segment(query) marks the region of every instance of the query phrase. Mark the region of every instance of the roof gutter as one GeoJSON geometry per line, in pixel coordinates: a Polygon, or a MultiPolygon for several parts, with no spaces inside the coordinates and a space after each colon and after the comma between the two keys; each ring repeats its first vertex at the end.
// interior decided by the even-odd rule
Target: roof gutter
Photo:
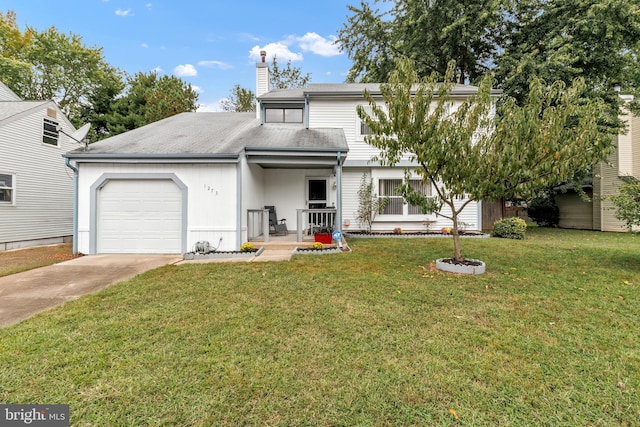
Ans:
{"type": "Polygon", "coordinates": [[[132,153],[128,154],[124,153],[95,153],[91,154],[84,152],[71,152],[62,155],[66,158],[89,163],[103,163],[117,160],[124,163],[130,162],[141,163],[165,163],[168,161],[175,163],[236,163],[240,161],[240,154],[154,154],[132,153]]]}
{"type": "Polygon", "coordinates": [[[246,146],[245,151],[272,152],[288,152],[292,153],[299,152],[304,152],[308,153],[313,152],[331,153],[340,152],[349,152],[348,148],[344,148],[310,147],[268,147],[246,146]]]}

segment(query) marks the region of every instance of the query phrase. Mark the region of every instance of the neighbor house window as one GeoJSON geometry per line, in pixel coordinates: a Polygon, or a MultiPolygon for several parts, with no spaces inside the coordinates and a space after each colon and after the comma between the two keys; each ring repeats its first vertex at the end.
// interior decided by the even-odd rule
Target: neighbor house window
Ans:
{"type": "MultiPolygon", "coordinates": [[[[417,206],[405,204],[403,198],[397,190],[402,183],[404,179],[379,179],[379,198],[383,199],[387,198],[387,204],[381,214],[386,215],[400,215],[404,216],[409,215],[422,215],[421,209],[417,206]]],[[[432,186],[422,180],[409,180],[411,187],[427,197],[432,197],[432,186]]]]}
{"type": "Polygon", "coordinates": [[[265,122],[270,123],[303,123],[303,108],[265,108],[265,122]]]}
{"type": "Polygon", "coordinates": [[[372,133],[371,129],[365,122],[361,121],[360,126],[360,135],[371,135],[372,133]]]}
{"type": "Polygon", "coordinates": [[[15,200],[15,176],[11,174],[0,173],[0,204],[14,204],[15,200]]]}
{"type": "Polygon", "coordinates": [[[59,135],[58,126],[59,125],[57,121],[48,118],[44,118],[43,125],[43,143],[51,145],[58,146],[59,135]]]}

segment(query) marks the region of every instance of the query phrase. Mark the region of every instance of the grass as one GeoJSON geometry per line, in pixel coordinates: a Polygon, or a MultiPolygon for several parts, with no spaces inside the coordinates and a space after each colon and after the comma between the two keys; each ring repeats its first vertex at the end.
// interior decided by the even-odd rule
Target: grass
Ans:
{"type": "Polygon", "coordinates": [[[9,275],[69,260],[74,258],[72,251],[72,244],[62,244],[46,246],[41,246],[16,250],[4,251],[0,251],[0,277],[9,275]]]}
{"type": "Polygon", "coordinates": [[[202,264],[163,267],[0,331],[0,401],[7,403],[65,403],[71,406],[71,425],[148,425],[373,426],[396,425],[473,426],[524,425],[582,426],[637,425],[640,415],[640,346],[638,341],[640,296],[640,235],[533,229],[526,240],[472,239],[462,241],[464,255],[487,261],[487,274],[480,276],[456,276],[435,271],[431,261],[453,252],[448,239],[352,239],[352,254],[295,257],[291,262],[202,264]]]}

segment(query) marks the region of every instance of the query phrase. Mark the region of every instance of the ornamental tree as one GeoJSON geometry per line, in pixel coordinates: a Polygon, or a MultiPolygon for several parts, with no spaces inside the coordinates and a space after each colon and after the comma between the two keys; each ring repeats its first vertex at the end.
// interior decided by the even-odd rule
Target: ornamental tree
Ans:
{"type": "Polygon", "coordinates": [[[634,178],[629,177],[628,181],[620,186],[618,194],[609,197],[614,204],[616,213],[615,214],[616,218],[625,222],[630,229],[634,226],[640,226],[640,181],[634,178]]]}
{"type": "Polygon", "coordinates": [[[357,113],[372,131],[365,141],[381,150],[374,160],[384,166],[394,166],[406,157],[414,164],[415,173],[434,187],[436,198],[428,198],[413,189],[406,178],[399,190],[406,202],[451,220],[455,262],[463,261],[460,245],[458,217],[470,202],[503,198],[528,198],[541,188],[566,182],[574,176],[588,172],[594,164],[605,157],[611,151],[611,138],[599,131],[598,120],[604,112],[603,103],[598,99],[580,97],[585,90],[583,80],[576,79],[570,87],[559,81],[548,86],[541,79],[533,78],[525,102],[519,103],[511,97],[498,98],[492,88],[494,80],[490,74],[481,80],[476,92],[455,109],[451,93],[454,83],[455,64],[450,63],[443,83],[437,83],[435,74],[420,80],[411,61],[404,59],[399,61],[388,82],[379,86],[385,106],[379,105],[375,97],[366,90],[364,95],[372,109],[370,114],[360,105],[357,113]]]}

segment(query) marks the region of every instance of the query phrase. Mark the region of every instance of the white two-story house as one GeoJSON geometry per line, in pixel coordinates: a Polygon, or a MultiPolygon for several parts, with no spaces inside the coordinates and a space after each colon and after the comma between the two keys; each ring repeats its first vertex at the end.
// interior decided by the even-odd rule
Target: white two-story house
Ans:
{"type": "Polygon", "coordinates": [[[0,81],[0,145],[4,149],[0,159],[0,251],[44,244],[60,243],[71,238],[73,231],[72,227],[74,201],[73,176],[65,166],[63,154],[78,147],[78,144],[67,137],[62,132],[71,134],[76,130],[53,101],[24,101],[0,81]]]}
{"type": "MultiPolygon", "coordinates": [[[[357,105],[366,105],[363,95],[364,87],[379,97],[379,84],[313,84],[304,89],[269,90],[269,69],[264,60],[256,66],[256,90],[258,105],[256,113],[183,113],[65,154],[77,173],[78,251],[86,253],[186,253],[198,242],[206,241],[220,250],[237,250],[245,241],[269,239],[269,217],[264,206],[274,206],[278,220],[286,218],[287,231],[303,241],[316,228],[329,226],[344,233],[365,228],[357,221],[358,193],[363,174],[372,177],[376,195],[389,199],[385,210],[376,216],[373,226],[375,231],[436,229],[452,224],[438,214],[424,215],[417,208],[404,204],[394,190],[403,178],[405,168],[413,166],[407,161],[393,168],[377,166],[370,158],[378,152],[364,141],[368,130],[356,113],[357,105]]],[[[462,219],[467,229],[480,230],[482,217],[480,203],[471,203],[464,210],[462,219]]],[[[478,89],[472,86],[457,85],[453,90],[453,99],[459,103],[478,89]]],[[[415,185],[428,196],[433,190],[416,178],[415,185]]]]}

